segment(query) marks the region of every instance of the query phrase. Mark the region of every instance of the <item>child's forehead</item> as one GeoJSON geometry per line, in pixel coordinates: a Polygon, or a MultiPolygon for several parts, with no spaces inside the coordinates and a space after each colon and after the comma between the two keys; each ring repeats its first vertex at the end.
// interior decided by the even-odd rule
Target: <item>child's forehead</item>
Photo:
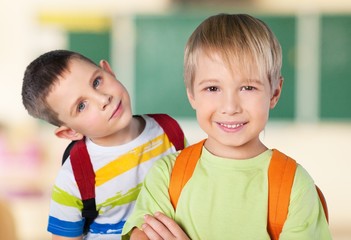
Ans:
{"type": "Polygon", "coordinates": [[[90,76],[93,71],[98,67],[82,59],[76,58],[71,58],[67,63],[66,67],[59,73],[54,82],[53,87],[54,88],[61,85],[61,82],[64,81],[68,80],[86,78],[90,76]]]}
{"type": "Polygon", "coordinates": [[[204,51],[200,51],[196,61],[199,66],[199,60],[204,57],[209,59],[212,61],[207,61],[208,64],[212,62],[218,64],[218,63],[223,64],[223,66],[234,74],[238,74],[238,73],[248,79],[260,80],[263,81],[265,77],[264,76],[262,67],[258,64],[257,59],[253,56],[242,54],[244,55],[239,57],[239,55],[232,52],[221,51],[215,50],[208,50],[204,51]]]}
{"type": "Polygon", "coordinates": [[[67,70],[78,69],[90,67],[96,67],[95,65],[83,59],[75,57],[73,57],[68,61],[67,66],[67,70]]]}
{"type": "Polygon", "coordinates": [[[78,75],[82,77],[84,76],[88,76],[99,69],[99,67],[83,59],[77,58],[73,57],[75,58],[72,58],[68,61],[66,66],[57,78],[62,80],[64,79],[71,78],[78,75]]]}

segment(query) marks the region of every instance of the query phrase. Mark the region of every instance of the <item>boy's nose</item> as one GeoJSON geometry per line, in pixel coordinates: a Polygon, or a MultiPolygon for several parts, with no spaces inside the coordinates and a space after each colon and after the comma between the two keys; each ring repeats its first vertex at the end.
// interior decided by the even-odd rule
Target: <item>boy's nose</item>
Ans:
{"type": "Polygon", "coordinates": [[[241,111],[240,101],[239,98],[231,94],[228,94],[222,98],[221,105],[221,113],[224,114],[232,115],[241,111]]]}
{"type": "Polygon", "coordinates": [[[98,102],[102,110],[105,110],[107,106],[111,103],[112,97],[111,95],[105,94],[102,94],[98,95],[98,102]]]}

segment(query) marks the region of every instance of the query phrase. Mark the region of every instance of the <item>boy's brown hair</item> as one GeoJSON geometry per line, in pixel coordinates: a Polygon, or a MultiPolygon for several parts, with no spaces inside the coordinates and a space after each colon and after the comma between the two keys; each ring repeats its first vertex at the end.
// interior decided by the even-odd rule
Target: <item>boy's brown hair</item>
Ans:
{"type": "Polygon", "coordinates": [[[78,53],[66,50],[54,50],[43,54],[31,62],[27,67],[24,74],[22,89],[22,101],[25,108],[31,116],[44,120],[56,126],[61,126],[64,124],[58,117],[58,115],[55,110],[50,107],[47,102],[47,97],[58,80],[64,73],[69,71],[69,62],[73,59],[79,59],[87,62],[96,65],[93,61],[78,53]]]}
{"type": "Polygon", "coordinates": [[[186,45],[184,59],[184,79],[186,87],[191,93],[196,72],[198,57],[199,53],[203,52],[209,56],[215,53],[219,54],[229,67],[235,63],[243,73],[249,73],[254,70],[257,71],[262,81],[268,79],[272,90],[275,90],[281,76],[282,56],[282,52],[281,47],[276,37],[266,24],[260,20],[246,14],[219,14],[208,18],[199,25],[190,37],[186,45]]]}

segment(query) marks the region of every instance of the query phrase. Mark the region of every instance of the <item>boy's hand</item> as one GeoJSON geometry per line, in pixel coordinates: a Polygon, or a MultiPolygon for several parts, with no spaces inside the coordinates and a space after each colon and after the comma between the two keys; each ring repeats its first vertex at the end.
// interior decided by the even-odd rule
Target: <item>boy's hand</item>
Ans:
{"type": "Polygon", "coordinates": [[[145,215],[145,222],[142,226],[143,232],[147,235],[150,240],[190,240],[190,239],[174,220],[159,212],[157,212],[153,216],[149,215],[145,215]]]}

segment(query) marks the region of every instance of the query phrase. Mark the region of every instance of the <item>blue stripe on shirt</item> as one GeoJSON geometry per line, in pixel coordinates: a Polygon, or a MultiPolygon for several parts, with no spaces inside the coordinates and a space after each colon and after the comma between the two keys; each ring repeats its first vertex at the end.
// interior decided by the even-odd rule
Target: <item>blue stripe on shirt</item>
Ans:
{"type": "MultiPolygon", "coordinates": [[[[55,235],[67,237],[74,237],[81,236],[83,233],[83,229],[84,221],[72,222],[61,220],[57,218],[50,216],[49,217],[48,231],[55,235]]],[[[93,222],[90,227],[90,231],[89,229],[90,234],[121,234],[125,221],[121,221],[121,222],[113,224],[107,224],[109,223],[104,224],[93,222]]]]}
{"type": "Polygon", "coordinates": [[[93,234],[121,234],[122,232],[123,227],[125,223],[125,221],[121,221],[121,222],[113,224],[104,224],[93,222],[90,227],[90,233],[93,234]]]}
{"type": "Polygon", "coordinates": [[[70,237],[74,237],[81,236],[83,233],[83,229],[84,221],[81,221],[73,222],[61,220],[57,218],[50,216],[49,217],[49,222],[47,230],[53,234],[61,236],[70,237]]]}

